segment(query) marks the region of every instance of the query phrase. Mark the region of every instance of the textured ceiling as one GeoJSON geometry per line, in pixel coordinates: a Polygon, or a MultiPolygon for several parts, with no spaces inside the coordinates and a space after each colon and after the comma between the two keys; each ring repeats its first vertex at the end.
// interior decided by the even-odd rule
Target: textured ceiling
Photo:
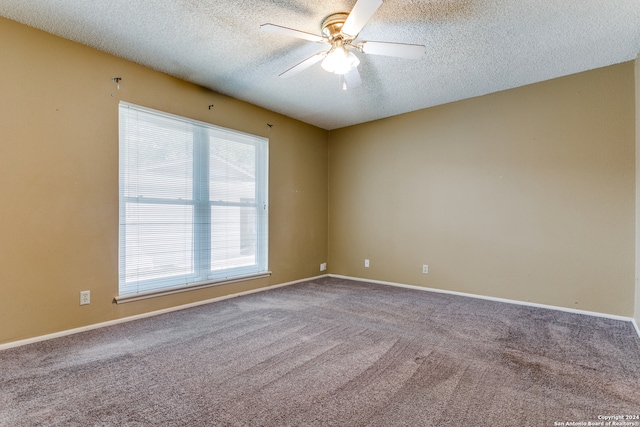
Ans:
{"type": "Polygon", "coordinates": [[[362,54],[358,52],[362,85],[347,91],[342,90],[337,76],[326,72],[318,64],[289,79],[278,78],[279,74],[306,58],[327,48],[323,45],[259,30],[260,24],[270,23],[319,34],[321,21],[330,13],[351,11],[356,0],[309,1],[305,0],[120,0],[99,1],[77,0],[0,0],[0,15],[112,54],[326,129],[333,129],[635,59],[640,51],[640,0],[386,0],[361,32],[358,39],[424,44],[427,52],[421,60],[413,60],[362,54]]]}

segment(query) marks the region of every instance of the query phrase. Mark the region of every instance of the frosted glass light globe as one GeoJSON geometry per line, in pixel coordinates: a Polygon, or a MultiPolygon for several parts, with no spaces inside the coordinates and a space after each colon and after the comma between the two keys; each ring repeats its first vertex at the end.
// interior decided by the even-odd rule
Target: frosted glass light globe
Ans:
{"type": "Polygon", "coordinates": [[[322,68],[329,72],[336,74],[345,74],[358,66],[360,62],[357,56],[343,47],[344,46],[336,46],[329,51],[326,57],[321,64],[322,68]]]}

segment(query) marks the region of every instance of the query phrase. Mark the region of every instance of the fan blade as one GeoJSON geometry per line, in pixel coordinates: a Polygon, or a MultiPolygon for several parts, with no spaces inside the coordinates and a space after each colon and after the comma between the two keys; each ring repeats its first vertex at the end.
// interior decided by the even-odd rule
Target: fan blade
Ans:
{"type": "Polygon", "coordinates": [[[355,88],[361,85],[362,82],[361,77],[357,68],[354,68],[344,75],[346,86],[346,88],[351,89],[355,88]]]}
{"type": "Polygon", "coordinates": [[[341,30],[342,33],[353,38],[355,38],[369,20],[382,4],[382,0],[358,0],[346,20],[341,30]]]}
{"type": "Polygon", "coordinates": [[[407,44],[383,42],[374,42],[366,41],[358,44],[359,49],[366,54],[382,55],[412,59],[419,59],[424,55],[425,49],[424,45],[407,44]]]}
{"type": "Polygon", "coordinates": [[[314,42],[323,42],[325,41],[323,37],[313,34],[289,28],[268,23],[260,25],[260,29],[270,32],[285,35],[294,37],[314,42]]]}
{"type": "Polygon", "coordinates": [[[326,56],[326,52],[322,51],[308,58],[287,70],[279,75],[279,77],[284,78],[288,78],[293,76],[301,72],[310,67],[321,60],[326,56]]]}

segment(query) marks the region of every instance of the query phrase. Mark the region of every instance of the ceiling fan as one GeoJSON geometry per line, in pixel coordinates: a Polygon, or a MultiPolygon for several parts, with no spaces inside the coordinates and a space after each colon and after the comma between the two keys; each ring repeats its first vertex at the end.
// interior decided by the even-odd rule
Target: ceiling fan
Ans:
{"type": "Polygon", "coordinates": [[[419,59],[425,53],[425,45],[370,41],[356,41],[359,33],[365,25],[382,4],[382,0],[358,0],[350,13],[334,13],[325,18],[321,26],[321,36],[269,23],[263,24],[259,27],[266,31],[290,36],[318,43],[331,45],[329,49],[321,51],[283,72],[279,76],[283,78],[288,78],[295,75],[322,60],[321,67],[329,72],[343,76],[342,89],[358,87],[361,83],[361,78],[357,68],[360,62],[359,58],[353,53],[354,49],[365,54],[381,55],[413,59],[419,59]]]}

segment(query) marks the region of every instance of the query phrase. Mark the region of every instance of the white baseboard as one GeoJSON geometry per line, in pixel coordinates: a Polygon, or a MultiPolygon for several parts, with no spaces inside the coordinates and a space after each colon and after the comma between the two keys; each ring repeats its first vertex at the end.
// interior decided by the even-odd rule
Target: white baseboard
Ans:
{"type": "Polygon", "coordinates": [[[438,293],[454,295],[486,300],[533,307],[553,310],[604,318],[629,322],[631,321],[640,338],[640,330],[634,318],[602,313],[562,307],[523,301],[500,298],[460,292],[454,291],[431,288],[421,286],[405,284],[348,276],[329,274],[330,277],[366,282],[390,286],[406,288],[416,290],[438,293]]]}
{"type": "Polygon", "coordinates": [[[112,320],[80,327],[44,335],[26,339],[0,344],[0,351],[21,346],[75,334],[96,329],[128,322],[194,307],[237,297],[265,291],[321,278],[328,276],[326,275],[312,277],[293,281],[250,290],[186,304],[168,308],[112,320]]]}
{"type": "Polygon", "coordinates": [[[260,288],[213,298],[132,316],[89,325],[26,339],[0,344],[0,351],[7,349],[66,336],[132,321],[190,308],[215,302],[278,288],[327,277],[331,277],[405,288],[416,290],[447,294],[494,301],[498,302],[542,308],[611,319],[631,322],[640,338],[640,329],[635,319],[627,317],[561,307],[535,303],[486,296],[405,284],[332,274],[326,274],[260,288]]]}
{"type": "Polygon", "coordinates": [[[640,326],[639,328],[637,321],[636,323],[636,319],[632,319],[632,323],[639,337],[640,337],[640,326]]]}

